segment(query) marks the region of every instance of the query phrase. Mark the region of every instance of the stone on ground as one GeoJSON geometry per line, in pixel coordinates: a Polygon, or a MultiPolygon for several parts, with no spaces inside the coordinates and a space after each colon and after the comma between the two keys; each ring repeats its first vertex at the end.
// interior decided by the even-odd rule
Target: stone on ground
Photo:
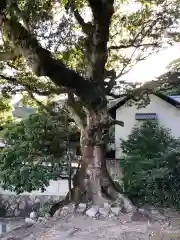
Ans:
{"type": "Polygon", "coordinates": [[[29,218],[25,218],[25,223],[30,226],[36,224],[36,220],[29,218]]]}
{"type": "Polygon", "coordinates": [[[99,211],[99,207],[97,206],[91,206],[91,208],[86,211],[86,215],[90,217],[96,217],[96,215],[97,215],[99,211]]]}
{"type": "Polygon", "coordinates": [[[99,208],[99,214],[104,217],[108,217],[108,216],[110,212],[110,208],[99,208]]]}
{"type": "Polygon", "coordinates": [[[47,240],[70,240],[68,239],[77,240],[90,240],[94,239],[96,240],[100,239],[109,240],[158,240],[169,240],[171,239],[176,240],[180,240],[180,231],[178,227],[171,227],[163,225],[158,222],[153,223],[149,226],[146,222],[123,222],[123,217],[129,214],[120,214],[119,217],[112,220],[101,219],[97,221],[92,218],[86,218],[81,215],[76,215],[73,217],[69,216],[68,218],[55,219],[51,218],[51,220],[44,223],[44,222],[25,229],[22,228],[12,233],[9,233],[1,237],[1,240],[13,239],[24,240],[47,240]]]}
{"type": "MultiPolygon", "coordinates": [[[[149,226],[148,222],[132,221],[131,218],[132,214],[120,214],[117,218],[111,211],[109,214],[109,218],[112,214],[113,218],[108,220],[104,218],[95,221],[92,217],[86,217],[80,214],[74,214],[73,218],[71,215],[64,218],[56,219],[51,218],[50,220],[41,223],[37,223],[31,227],[26,228],[22,227],[21,228],[0,237],[1,240],[13,239],[24,240],[47,240],[70,240],[68,239],[77,240],[90,240],[94,239],[96,240],[100,239],[109,240],[162,240],[180,240],[180,233],[179,224],[180,214],[170,217],[170,223],[177,221],[174,226],[163,223],[160,221],[152,222],[149,226]]],[[[90,211],[95,210],[94,206],[91,206],[90,211]]],[[[99,213],[99,209],[96,208],[95,212],[99,213]]],[[[165,215],[168,217],[170,215],[165,215]]]]}
{"type": "Polygon", "coordinates": [[[59,210],[56,211],[53,217],[54,218],[64,217],[70,215],[70,214],[74,214],[75,210],[75,205],[74,204],[70,204],[65,206],[64,207],[59,209],[59,210]]]}
{"type": "Polygon", "coordinates": [[[114,215],[115,213],[115,216],[118,216],[120,214],[121,210],[121,208],[119,207],[111,207],[111,210],[114,215]]]}
{"type": "Polygon", "coordinates": [[[47,220],[45,217],[39,217],[38,220],[39,223],[47,220]]]}
{"type": "Polygon", "coordinates": [[[80,203],[77,208],[76,211],[76,212],[80,213],[84,213],[87,208],[87,205],[83,203],[80,203]]]}
{"type": "Polygon", "coordinates": [[[37,212],[32,212],[30,213],[30,217],[32,220],[36,220],[38,217],[37,212]]]}
{"type": "Polygon", "coordinates": [[[107,202],[104,203],[104,208],[108,208],[107,209],[109,208],[110,210],[111,205],[107,202]]]}

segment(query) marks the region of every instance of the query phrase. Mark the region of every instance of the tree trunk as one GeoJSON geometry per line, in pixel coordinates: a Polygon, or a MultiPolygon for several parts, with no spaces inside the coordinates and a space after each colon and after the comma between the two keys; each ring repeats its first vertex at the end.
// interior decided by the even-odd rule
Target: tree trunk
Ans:
{"type": "MultiPolygon", "coordinates": [[[[72,200],[77,204],[84,201],[92,201],[93,204],[103,207],[105,202],[110,201],[119,201],[121,205],[123,205],[124,209],[128,212],[133,210],[133,206],[131,202],[124,196],[120,192],[121,188],[114,183],[109,174],[106,166],[105,151],[102,135],[102,130],[97,120],[100,117],[95,114],[93,114],[88,116],[87,124],[86,129],[81,130],[81,137],[80,141],[82,157],[81,165],[76,174],[73,180],[73,188],[71,192],[72,200]]],[[[68,195],[67,195],[64,201],[57,204],[51,208],[50,214],[53,215],[57,209],[65,204],[70,203],[68,195]]]]}

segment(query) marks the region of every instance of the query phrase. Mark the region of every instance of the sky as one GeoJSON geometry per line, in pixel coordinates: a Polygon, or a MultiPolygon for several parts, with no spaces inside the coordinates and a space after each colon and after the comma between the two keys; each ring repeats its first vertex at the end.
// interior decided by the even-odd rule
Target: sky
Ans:
{"type": "Polygon", "coordinates": [[[124,79],[122,80],[135,81],[145,82],[148,81],[153,80],[160,75],[165,72],[166,72],[166,69],[169,63],[178,58],[180,58],[180,45],[178,44],[177,44],[159,52],[159,53],[153,55],[147,58],[146,60],[139,63],[127,74],[122,77],[124,79]]]}

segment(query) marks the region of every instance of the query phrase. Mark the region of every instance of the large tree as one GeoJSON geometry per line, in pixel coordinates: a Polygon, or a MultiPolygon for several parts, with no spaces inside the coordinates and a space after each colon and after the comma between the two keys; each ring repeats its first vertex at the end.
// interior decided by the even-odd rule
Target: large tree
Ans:
{"type": "MultiPolygon", "coordinates": [[[[167,38],[169,30],[173,28],[179,15],[179,6],[178,1],[143,1],[134,1],[132,7],[132,1],[112,0],[92,0],[76,1],[70,0],[66,1],[38,0],[25,1],[1,0],[0,7],[0,21],[2,37],[2,43],[0,57],[2,64],[1,78],[8,81],[3,87],[5,92],[27,91],[32,98],[37,94],[47,96],[65,94],[67,108],[81,132],[80,141],[82,157],[81,166],[77,176],[76,186],[72,189],[72,199],[78,202],[84,195],[95,204],[102,205],[107,198],[113,200],[122,199],[127,212],[132,210],[132,205],[122,194],[118,193],[118,189],[113,182],[106,169],[105,158],[104,138],[110,126],[117,124],[123,125],[123,123],[113,120],[108,113],[107,104],[107,95],[115,97],[116,91],[115,86],[119,77],[126,73],[139,61],[145,58],[154,51],[159,50],[167,38]],[[131,11],[126,11],[129,5],[131,11]]],[[[128,88],[125,82],[121,81],[119,86],[126,99],[137,99],[156,89],[166,81],[161,82],[145,83],[145,85],[135,89],[132,83],[128,88]]],[[[58,204],[50,210],[52,214],[57,210],[58,204]]]]}

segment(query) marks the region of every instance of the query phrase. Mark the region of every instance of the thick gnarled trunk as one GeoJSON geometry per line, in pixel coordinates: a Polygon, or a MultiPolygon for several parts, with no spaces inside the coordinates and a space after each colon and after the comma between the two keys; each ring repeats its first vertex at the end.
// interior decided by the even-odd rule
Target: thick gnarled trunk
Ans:
{"type": "MultiPolygon", "coordinates": [[[[119,204],[123,205],[124,209],[128,212],[133,210],[133,207],[130,201],[124,196],[120,193],[120,186],[114,183],[109,174],[106,165],[105,153],[105,149],[103,141],[102,130],[100,127],[100,123],[103,116],[98,113],[90,112],[92,113],[88,115],[86,128],[81,130],[81,137],[80,141],[82,157],[81,164],[73,180],[73,188],[71,192],[72,199],[71,200],[77,204],[81,202],[91,202],[99,207],[103,207],[105,202],[110,201],[119,201],[119,204]]],[[[50,213],[52,215],[61,207],[66,204],[70,203],[68,194],[63,202],[58,203],[51,208],[50,213]]]]}

